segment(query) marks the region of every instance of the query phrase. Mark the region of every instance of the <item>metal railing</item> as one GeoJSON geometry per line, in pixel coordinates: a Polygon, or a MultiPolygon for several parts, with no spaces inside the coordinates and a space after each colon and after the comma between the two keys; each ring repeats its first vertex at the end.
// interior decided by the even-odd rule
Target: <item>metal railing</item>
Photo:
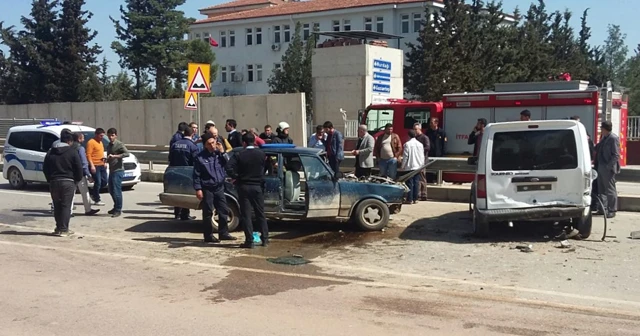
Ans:
{"type": "Polygon", "coordinates": [[[627,129],[627,140],[640,140],[640,116],[629,116],[628,118],[627,129]]]}
{"type": "Polygon", "coordinates": [[[345,124],[344,137],[349,138],[353,138],[358,137],[358,127],[359,125],[358,120],[345,120],[345,124]]]}

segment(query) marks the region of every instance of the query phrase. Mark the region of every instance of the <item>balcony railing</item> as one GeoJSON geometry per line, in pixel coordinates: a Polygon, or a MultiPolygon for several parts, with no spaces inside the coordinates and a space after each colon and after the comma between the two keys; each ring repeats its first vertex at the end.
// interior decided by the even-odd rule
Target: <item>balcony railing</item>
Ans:
{"type": "Polygon", "coordinates": [[[640,140],[640,116],[630,116],[628,117],[627,132],[627,140],[640,140]]]}

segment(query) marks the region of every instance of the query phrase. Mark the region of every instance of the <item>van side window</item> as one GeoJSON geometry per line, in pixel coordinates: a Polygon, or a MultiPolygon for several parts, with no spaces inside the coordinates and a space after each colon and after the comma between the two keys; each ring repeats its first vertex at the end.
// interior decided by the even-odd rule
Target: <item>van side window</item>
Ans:
{"type": "Polygon", "coordinates": [[[394,114],[394,110],[390,109],[372,109],[367,112],[366,124],[370,133],[374,133],[382,129],[388,123],[393,124],[394,114]]]}
{"type": "Polygon", "coordinates": [[[20,149],[36,151],[41,151],[41,132],[24,131],[26,132],[12,132],[9,137],[8,141],[9,145],[20,149]]]}
{"type": "Polygon", "coordinates": [[[405,110],[404,125],[404,129],[412,129],[414,124],[417,122],[421,124],[427,123],[430,117],[430,109],[425,107],[426,108],[406,108],[405,110]]]}
{"type": "Polygon", "coordinates": [[[42,136],[42,151],[45,152],[49,151],[53,143],[59,139],[57,136],[49,133],[43,133],[42,136]]]}
{"type": "Polygon", "coordinates": [[[578,167],[578,158],[576,141],[573,130],[542,130],[538,131],[527,131],[499,132],[494,134],[491,162],[492,171],[544,170],[557,170],[574,169],[578,167]]]}

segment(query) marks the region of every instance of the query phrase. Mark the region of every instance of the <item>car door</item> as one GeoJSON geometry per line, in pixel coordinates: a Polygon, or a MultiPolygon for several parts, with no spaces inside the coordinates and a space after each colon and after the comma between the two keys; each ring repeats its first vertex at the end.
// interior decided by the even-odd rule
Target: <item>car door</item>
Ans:
{"type": "Polygon", "coordinates": [[[34,131],[19,131],[17,132],[13,132],[8,140],[9,145],[12,147],[6,154],[5,161],[17,160],[22,165],[23,171],[23,179],[26,181],[41,181],[37,179],[37,171],[42,172],[42,165],[44,160],[44,156],[39,155],[41,148],[41,133],[34,131]]]}
{"type": "Polygon", "coordinates": [[[313,156],[301,155],[300,158],[304,169],[306,184],[306,194],[307,218],[321,218],[334,217],[338,216],[340,205],[340,195],[339,184],[334,179],[333,174],[327,165],[317,156],[313,156]]]}
{"type": "MultiPolygon", "coordinates": [[[[38,162],[44,162],[44,159],[47,153],[50,149],[55,141],[59,140],[58,136],[54,134],[44,132],[46,133],[40,133],[41,137],[40,142],[41,140],[40,148],[33,154],[38,157],[38,162]]],[[[35,180],[37,181],[46,182],[46,178],[44,175],[42,168],[42,164],[40,164],[38,168],[35,172],[35,180]]]]}
{"type": "Polygon", "coordinates": [[[283,183],[282,170],[278,168],[282,166],[282,159],[280,155],[267,152],[265,160],[265,180],[264,201],[265,213],[279,213],[281,210],[283,190],[283,183]]]}

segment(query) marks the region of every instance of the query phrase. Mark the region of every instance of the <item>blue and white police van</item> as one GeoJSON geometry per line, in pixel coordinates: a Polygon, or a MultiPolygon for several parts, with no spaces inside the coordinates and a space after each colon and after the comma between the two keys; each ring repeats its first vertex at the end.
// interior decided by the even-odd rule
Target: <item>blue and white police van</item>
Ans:
{"type": "MultiPolygon", "coordinates": [[[[60,139],[62,129],[68,129],[74,132],[83,132],[85,141],[82,146],[86,146],[86,142],[94,137],[95,128],[84,126],[77,122],[65,124],[59,121],[43,121],[37,125],[15,126],[10,128],[5,141],[3,160],[3,177],[8,180],[11,187],[15,189],[23,189],[27,183],[46,183],[46,179],[42,170],[44,158],[54,142],[60,139]]],[[[124,169],[123,188],[129,189],[141,181],[141,171],[139,163],[135,155],[131,155],[123,159],[124,169]]],[[[103,140],[105,149],[110,142],[105,135],[103,140]]]]}

